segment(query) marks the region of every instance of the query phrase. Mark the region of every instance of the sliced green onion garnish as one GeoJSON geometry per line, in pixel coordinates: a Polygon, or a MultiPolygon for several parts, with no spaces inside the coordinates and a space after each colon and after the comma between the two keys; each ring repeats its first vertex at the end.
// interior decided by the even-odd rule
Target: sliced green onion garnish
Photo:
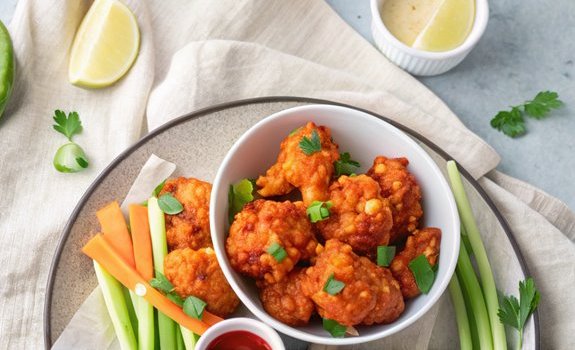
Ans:
{"type": "Polygon", "coordinates": [[[306,211],[312,223],[315,223],[323,220],[329,218],[330,214],[329,210],[333,205],[331,201],[325,202],[317,201],[313,201],[306,211]]]}
{"type": "Polygon", "coordinates": [[[347,327],[338,323],[337,321],[330,319],[323,318],[323,328],[327,331],[335,338],[343,338],[345,335],[347,327]]]}
{"type": "Polygon", "coordinates": [[[275,242],[269,246],[266,250],[267,253],[273,256],[276,261],[281,263],[287,256],[287,252],[285,250],[281,245],[276,242],[275,242]]]}
{"type": "Polygon", "coordinates": [[[336,295],[342,291],[345,286],[345,283],[341,281],[335,279],[334,274],[333,272],[329,277],[324,286],[323,291],[331,295],[336,295]]]}
{"type": "Polygon", "coordinates": [[[409,263],[409,268],[412,272],[416,281],[417,286],[422,293],[427,294],[430,290],[432,286],[435,279],[435,274],[425,255],[421,254],[414,259],[409,263]]]}
{"type": "Polygon", "coordinates": [[[71,142],[60,147],[57,151],[54,157],[53,163],[55,168],[60,172],[67,173],[73,173],[81,171],[86,168],[87,168],[89,164],[86,156],[82,148],[75,143],[71,142]]]}
{"type": "Polygon", "coordinates": [[[379,266],[388,267],[395,256],[396,248],[395,246],[378,246],[377,249],[377,265],[379,266]]]}

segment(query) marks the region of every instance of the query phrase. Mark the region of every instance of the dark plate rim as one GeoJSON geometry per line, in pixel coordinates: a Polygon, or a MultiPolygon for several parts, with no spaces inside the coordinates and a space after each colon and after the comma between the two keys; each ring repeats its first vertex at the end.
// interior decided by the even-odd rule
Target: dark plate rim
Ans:
{"type": "MultiPolygon", "coordinates": [[[[334,105],[354,109],[374,116],[394,126],[428,146],[446,160],[454,159],[449,154],[425,137],[404,125],[368,110],[342,103],[320,99],[292,96],[270,96],[245,99],[218,104],[197,110],[174,119],[151,131],[115,158],[97,177],[82,196],[72,213],[57,244],[56,250],[50,266],[47,283],[43,316],[44,326],[43,325],[45,349],[50,349],[53,344],[51,337],[51,312],[52,294],[56,271],[66,242],[71,232],[73,226],[85,204],[99,185],[121,162],[151,139],[167,130],[187,121],[223,110],[253,104],[295,102],[334,105]]],[[[461,173],[485,201],[500,223],[510,242],[519,261],[520,266],[525,276],[530,276],[529,270],[518,245],[514,238],[508,223],[485,191],[473,177],[458,162],[458,167],[461,173]]],[[[535,349],[540,350],[540,334],[538,308],[533,314],[533,320],[535,328],[535,349]]]]}

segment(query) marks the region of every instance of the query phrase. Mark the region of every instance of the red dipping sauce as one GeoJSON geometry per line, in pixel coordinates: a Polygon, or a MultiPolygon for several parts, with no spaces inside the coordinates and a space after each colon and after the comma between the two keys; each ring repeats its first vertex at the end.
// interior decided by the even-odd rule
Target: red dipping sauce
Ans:
{"type": "Polygon", "coordinates": [[[223,334],[214,339],[207,347],[207,350],[273,350],[267,342],[257,335],[247,331],[231,331],[223,334]]]}

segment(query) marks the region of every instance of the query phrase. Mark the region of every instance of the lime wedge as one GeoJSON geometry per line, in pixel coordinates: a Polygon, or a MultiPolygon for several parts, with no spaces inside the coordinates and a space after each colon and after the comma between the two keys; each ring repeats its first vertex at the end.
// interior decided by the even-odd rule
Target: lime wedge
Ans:
{"type": "Polygon", "coordinates": [[[475,4],[474,0],[443,0],[443,2],[437,9],[435,13],[424,29],[419,34],[412,46],[417,49],[429,51],[447,51],[455,48],[463,43],[469,34],[473,26],[475,14],[475,4]]]}
{"type": "Polygon", "coordinates": [[[3,23],[0,20],[0,118],[2,115],[6,105],[11,95],[13,89],[15,64],[13,48],[9,33],[3,23]]]}
{"type": "Polygon", "coordinates": [[[117,0],[95,0],[83,20],[76,34],[70,53],[69,79],[72,84],[83,87],[96,88],[112,85],[127,73],[138,55],[140,36],[138,25],[133,13],[123,4],[117,0]]]}

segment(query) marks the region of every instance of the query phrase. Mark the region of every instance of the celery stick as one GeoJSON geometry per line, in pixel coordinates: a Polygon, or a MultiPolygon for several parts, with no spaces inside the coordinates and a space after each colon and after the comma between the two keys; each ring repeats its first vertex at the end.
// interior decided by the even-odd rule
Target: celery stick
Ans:
{"type": "Polygon", "coordinates": [[[199,335],[196,334],[184,327],[180,325],[180,328],[186,350],[194,350],[196,344],[199,339],[199,335]]]}
{"type": "Polygon", "coordinates": [[[469,324],[471,333],[472,345],[472,349],[480,349],[480,345],[479,340],[475,318],[473,314],[473,308],[471,307],[471,303],[469,295],[464,285],[461,283],[462,279],[460,272],[456,270],[456,273],[460,282],[461,290],[464,298],[465,306],[467,311],[469,324]]]}
{"type": "Polygon", "coordinates": [[[185,350],[184,342],[182,336],[182,334],[180,328],[182,327],[176,327],[176,340],[177,350],[185,350]]]}
{"type": "Polygon", "coordinates": [[[460,341],[460,350],[472,350],[473,348],[470,327],[463,294],[458,280],[457,274],[454,274],[449,284],[449,289],[453,304],[456,316],[456,320],[458,328],[459,337],[460,341]]]}
{"type": "Polygon", "coordinates": [[[490,324],[484,300],[482,291],[474,271],[468,254],[464,245],[460,244],[460,251],[456,268],[458,274],[461,278],[461,284],[465,287],[473,315],[480,344],[480,349],[484,350],[493,349],[493,347],[490,324]]]}
{"type": "Polygon", "coordinates": [[[122,285],[113,277],[108,273],[94,260],[94,267],[97,279],[103,295],[108,312],[112,321],[113,326],[121,348],[122,350],[135,349],[138,347],[136,339],[129,316],[128,310],[122,289],[122,285]]]}
{"type": "MultiPolygon", "coordinates": [[[[148,213],[150,228],[154,266],[155,271],[162,273],[164,272],[164,259],[167,254],[167,249],[164,214],[159,207],[157,197],[151,197],[148,201],[148,213]]],[[[159,341],[162,349],[177,349],[176,332],[176,323],[171,319],[158,310],[159,341]]]]}
{"type": "Polygon", "coordinates": [[[122,286],[122,291],[125,299],[126,305],[130,319],[134,334],[137,334],[138,328],[138,321],[136,305],[136,297],[135,293],[124,286],[122,286]]]}
{"type": "Polygon", "coordinates": [[[466,194],[463,185],[456,163],[453,161],[447,161],[447,168],[453,192],[457,205],[461,221],[471,244],[478,268],[490,322],[494,349],[499,350],[503,350],[507,349],[506,336],[504,327],[498,318],[499,305],[496,287],[492,270],[478,229],[466,194]]]}
{"type": "Polygon", "coordinates": [[[140,350],[150,350],[154,349],[155,336],[154,331],[154,308],[150,303],[146,301],[144,297],[137,297],[137,313],[139,321],[138,324],[138,342],[140,350]]]}

